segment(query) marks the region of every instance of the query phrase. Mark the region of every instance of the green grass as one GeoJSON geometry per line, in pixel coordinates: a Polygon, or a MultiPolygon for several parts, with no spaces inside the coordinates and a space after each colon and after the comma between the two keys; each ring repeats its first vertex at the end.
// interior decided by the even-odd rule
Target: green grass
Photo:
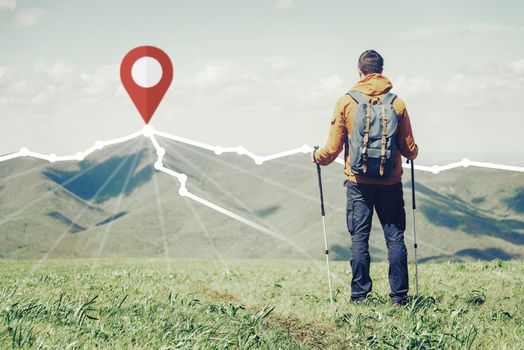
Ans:
{"type": "Polygon", "coordinates": [[[320,263],[301,261],[226,261],[228,271],[216,261],[188,260],[109,260],[97,262],[86,260],[53,260],[39,266],[32,261],[4,261],[0,262],[0,348],[86,349],[101,348],[173,349],[177,348],[202,349],[268,348],[273,349],[307,349],[312,348],[353,349],[427,349],[446,348],[469,349],[524,349],[524,261],[502,261],[442,264],[427,264],[420,266],[421,297],[412,299],[406,307],[396,308],[388,300],[387,266],[381,263],[373,264],[374,292],[363,305],[350,304],[347,286],[349,274],[348,263],[333,263],[335,303],[330,307],[326,285],[325,266],[320,263]]]}

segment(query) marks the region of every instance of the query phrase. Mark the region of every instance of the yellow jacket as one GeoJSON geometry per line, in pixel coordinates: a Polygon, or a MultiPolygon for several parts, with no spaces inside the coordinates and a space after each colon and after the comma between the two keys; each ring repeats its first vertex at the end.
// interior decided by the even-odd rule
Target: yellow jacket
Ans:
{"type": "MultiPolygon", "coordinates": [[[[384,179],[377,179],[354,175],[351,171],[349,150],[345,149],[345,158],[344,171],[349,181],[358,183],[381,184],[395,184],[401,181],[401,177],[403,173],[401,155],[413,161],[418,153],[418,148],[413,137],[410,119],[404,103],[398,96],[392,104],[399,118],[396,135],[397,149],[393,156],[395,159],[392,175],[388,178],[384,179]]],[[[322,165],[327,165],[334,161],[344,147],[345,140],[352,131],[354,116],[355,111],[358,105],[349,95],[345,95],[338,100],[332,117],[328,140],[325,146],[315,152],[314,157],[316,162],[322,165]]],[[[360,80],[351,90],[355,90],[371,97],[376,96],[382,99],[386,93],[392,89],[391,81],[382,74],[375,73],[367,75],[360,80]]]]}

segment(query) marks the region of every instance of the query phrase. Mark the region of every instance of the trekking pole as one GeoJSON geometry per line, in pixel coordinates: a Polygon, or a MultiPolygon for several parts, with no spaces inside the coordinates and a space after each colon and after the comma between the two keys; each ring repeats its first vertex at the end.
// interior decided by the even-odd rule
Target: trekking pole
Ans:
{"type": "Polygon", "coordinates": [[[413,220],[413,228],[414,250],[415,267],[416,283],[416,295],[417,297],[419,293],[418,278],[417,254],[416,226],[415,221],[415,212],[416,208],[415,195],[415,188],[414,167],[414,161],[412,160],[410,161],[411,165],[411,176],[412,194],[412,198],[413,220]]]}
{"type": "MultiPolygon", "coordinates": [[[[327,268],[328,282],[329,287],[330,303],[333,304],[333,299],[331,279],[330,273],[329,254],[327,239],[326,229],[325,222],[325,213],[323,196],[323,192],[321,174],[321,169],[319,164],[315,162],[316,163],[320,195],[321,211],[322,221],[324,240],[325,252],[327,268]]],[[[315,146],[315,153],[319,146],[315,146]]]]}

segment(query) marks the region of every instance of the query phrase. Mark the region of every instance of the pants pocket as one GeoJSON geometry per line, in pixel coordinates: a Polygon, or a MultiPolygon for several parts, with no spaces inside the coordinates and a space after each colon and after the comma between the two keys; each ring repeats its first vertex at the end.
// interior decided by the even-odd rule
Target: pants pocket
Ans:
{"type": "Polygon", "coordinates": [[[354,232],[353,216],[354,212],[354,208],[353,201],[349,201],[347,204],[346,213],[346,221],[348,232],[352,235],[354,232]]]}
{"type": "Polygon", "coordinates": [[[406,216],[404,199],[402,197],[400,208],[399,207],[398,227],[401,231],[405,231],[406,227],[406,216]]]}

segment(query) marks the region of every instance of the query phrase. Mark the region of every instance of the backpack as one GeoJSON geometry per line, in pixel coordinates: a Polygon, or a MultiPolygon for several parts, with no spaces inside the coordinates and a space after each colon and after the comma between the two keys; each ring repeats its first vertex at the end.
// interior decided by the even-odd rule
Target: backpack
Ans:
{"type": "Polygon", "coordinates": [[[350,96],[358,103],[358,107],[354,114],[354,121],[351,135],[349,139],[350,167],[353,174],[367,177],[384,179],[390,177],[394,164],[394,155],[397,147],[395,137],[398,124],[398,116],[392,104],[397,95],[388,92],[381,101],[378,97],[370,97],[359,92],[355,91],[350,91],[346,94],[350,96]]]}

